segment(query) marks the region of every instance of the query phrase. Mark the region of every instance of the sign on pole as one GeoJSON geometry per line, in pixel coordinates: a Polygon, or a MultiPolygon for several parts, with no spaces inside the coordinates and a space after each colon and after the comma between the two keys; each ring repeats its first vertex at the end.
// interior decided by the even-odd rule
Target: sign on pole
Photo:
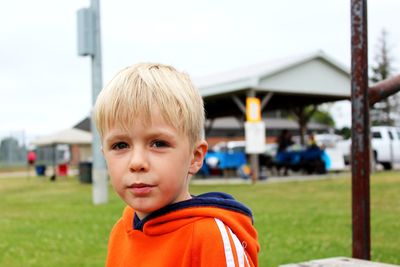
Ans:
{"type": "Polygon", "coordinates": [[[259,122],[245,122],[245,135],[246,153],[251,154],[261,154],[265,152],[265,123],[261,121],[259,122]]]}
{"type": "Polygon", "coordinates": [[[247,97],[246,100],[246,121],[249,122],[261,122],[261,112],[260,99],[259,99],[255,97],[247,97]]]}

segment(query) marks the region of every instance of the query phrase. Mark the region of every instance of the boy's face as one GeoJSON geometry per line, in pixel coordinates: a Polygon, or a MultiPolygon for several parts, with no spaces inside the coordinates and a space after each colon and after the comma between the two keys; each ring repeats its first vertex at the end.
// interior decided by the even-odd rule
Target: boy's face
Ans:
{"type": "Polygon", "coordinates": [[[112,128],[103,135],[103,152],[114,189],[125,202],[135,210],[141,220],[150,213],[169,204],[189,199],[190,195],[188,190],[189,176],[197,172],[201,167],[207,148],[206,142],[200,142],[194,149],[189,143],[188,137],[164,121],[157,109],[152,114],[152,123],[146,126],[138,119],[128,130],[117,128],[112,128]]]}

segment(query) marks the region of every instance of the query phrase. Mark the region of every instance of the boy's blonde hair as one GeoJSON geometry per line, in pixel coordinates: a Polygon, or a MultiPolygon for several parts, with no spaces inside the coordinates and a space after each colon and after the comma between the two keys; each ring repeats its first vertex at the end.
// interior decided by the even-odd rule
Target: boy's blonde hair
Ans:
{"type": "Polygon", "coordinates": [[[182,133],[188,136],[189,142],[193,145],[204,138],[203,134],[205,117],[203,101],[198,91],[192,83],[188,75],[178,71],[174,68],[170,66],[159,64],[141,63],[126,68],[120,71],[108,84],[101,92],[98,97],[94,109],[93,116],[97,128],[101,137],[112,127],[120,127],[127,130],[137,119],[146,124],[151,123],[151,114],[153,109],[157,107],[167,123],[176,128],[182,133]]]}

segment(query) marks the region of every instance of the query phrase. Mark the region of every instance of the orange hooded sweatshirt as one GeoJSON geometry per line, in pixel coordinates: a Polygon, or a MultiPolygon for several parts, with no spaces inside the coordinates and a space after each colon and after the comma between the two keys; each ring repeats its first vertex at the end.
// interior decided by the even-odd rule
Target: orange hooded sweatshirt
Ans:
{"type": "Polygon", "coordinates": [[[173,204],[156,211],[141,220],[136,215],[132,208],[126,207],[121,218],[114,227],[110,236],[107,260],[107,267],[128,266],[154,267],[169,266],[173,267],[186,266],[194,267],[251,266],[258,266],[258,257],[259,245],[256,231],[253,224],[251,211],[242,204],[234,200],[230,195],[223,193],[206,193],[185,201],[173,204]]]}

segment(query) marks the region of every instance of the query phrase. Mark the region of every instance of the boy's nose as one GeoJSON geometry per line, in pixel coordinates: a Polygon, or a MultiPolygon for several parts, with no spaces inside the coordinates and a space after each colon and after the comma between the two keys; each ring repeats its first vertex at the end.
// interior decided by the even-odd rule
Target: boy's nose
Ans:
{"type": "Polygon", "coordinates": [[[138,149],[133,149],[131,158],[129,168],[131,172],[143,172],[147,171],[149,166],[148,161],[146,157],[146,153],[142,150],[137,148],[138,149]]]}

